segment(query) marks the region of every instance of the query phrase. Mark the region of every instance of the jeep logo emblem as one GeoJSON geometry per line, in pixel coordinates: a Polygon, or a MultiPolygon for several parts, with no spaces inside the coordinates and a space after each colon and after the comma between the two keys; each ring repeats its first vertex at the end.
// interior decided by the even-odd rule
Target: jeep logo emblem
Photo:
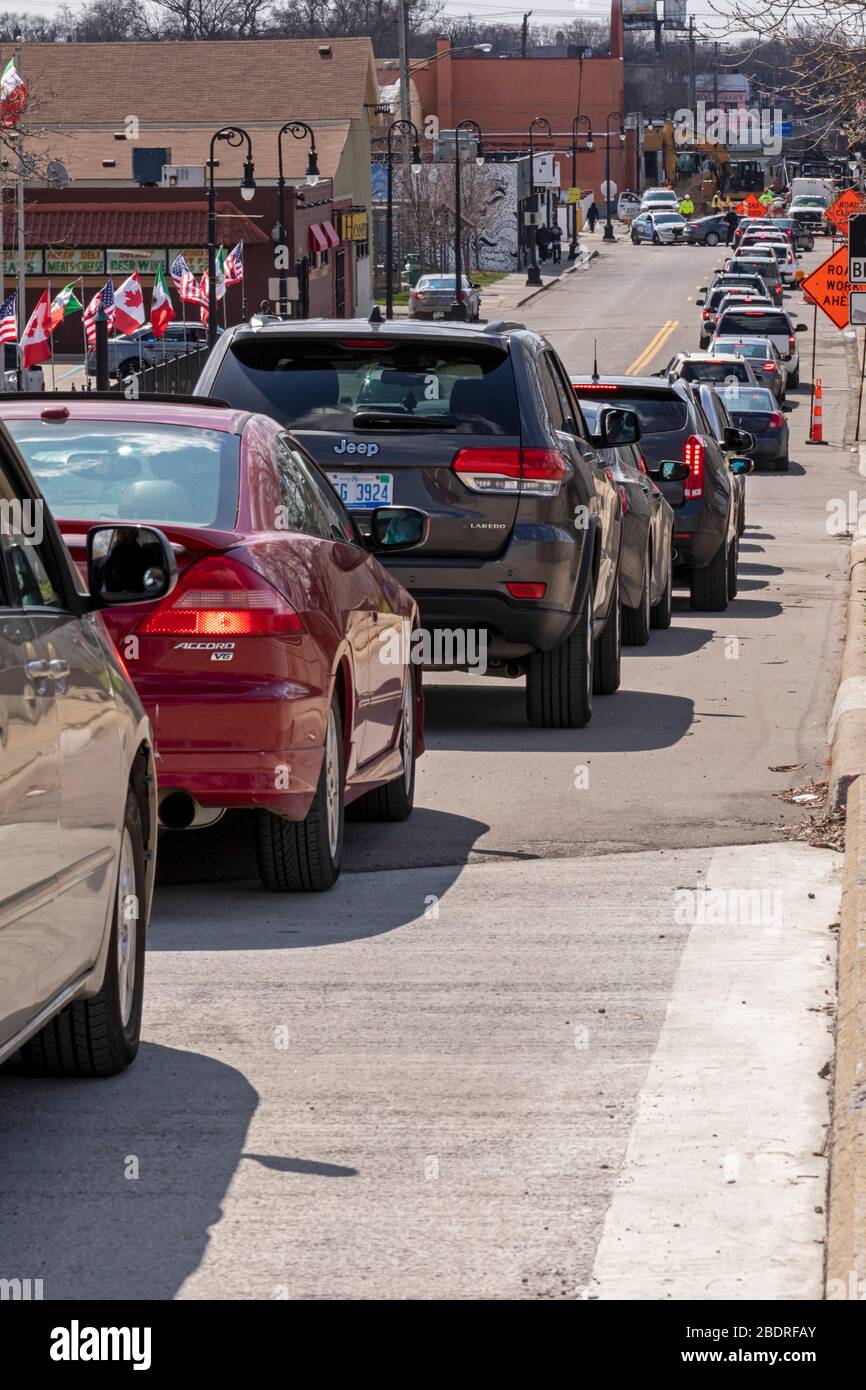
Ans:
{"type": "Polygon", "coordinates": [[[351,455],[356,454],[361,456],[372,457],[380,453],[380,445],[376,443],[356,442],[343,438],[333,446],[333,452],[338,455],[351,455]]]}

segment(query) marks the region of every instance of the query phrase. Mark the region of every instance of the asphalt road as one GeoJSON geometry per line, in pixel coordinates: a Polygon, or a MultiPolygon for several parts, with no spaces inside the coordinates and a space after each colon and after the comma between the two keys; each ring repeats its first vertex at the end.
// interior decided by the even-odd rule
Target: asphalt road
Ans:
{"type": "MultiPolygon", "coordinates": [[[[282,900],[258,891],[240,819],[165,843],[148,966],[144,1047],[132,1074],[105,1085],[26,1083],[11,1073],[0,1079],[3,1273],[46,1278],[46,1297],[392,1298],[411,1297],[817,1297],[821,1282],[827,1093],[819,1072],[829,1057],[839,856],[783,839],[783,823],[803,818],[775,793],[820,776],[840,645],[846,549],[826,528],[826,501],[857,486],[856,464],[844,449],[804,447],[809,399],[802,388],[792,423],[792,472],[750,477],[739,597],[724,615],[692,614],[680,593],[671,630],[625,653],[622,691],[598,701],[588,730],[543,732],[525,725],[521,684],[442,675],[428,680],[428,753],[419,765],[416,812],[408,826],[349,828],[347,874],[326,898],[282,900]],[[730,905],[742,892],[757,894],[747,912],[730,905]]],[[[677,348],[697,345],[695,296],[720,253],[700,248],[633,248],[623,241],[527,305],[525,321],[548,332],[570,369],[589,370],[596,341],[600,371],[657,370],[677,348]]],[[[822,351],[829,435],[840,445],[845,359],[837,343],[822,351]]]]}

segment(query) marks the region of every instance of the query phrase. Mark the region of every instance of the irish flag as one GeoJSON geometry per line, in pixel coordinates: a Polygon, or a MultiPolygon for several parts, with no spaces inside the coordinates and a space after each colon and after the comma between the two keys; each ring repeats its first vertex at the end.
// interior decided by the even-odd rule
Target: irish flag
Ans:
{"type": "Polygon", "coordinates": [[[153,284],[151,314],[150,319],[152,331],[155,337],[162,337],[168,324],[176,317],[163,273],[159,267],[153,284]]]}
{"type": "Polygon", "coordinates": [[[27,100],[27,90],[24,82],[15,69],[14,59],[10,59],[0,76],[0,124],[7,127],[15,125],[23,113],[27,100]]]}
{"type": "Polygon", "coordinates": [[[23,355],[23,364],[26,369],[48,360],[51,356],[50,333],[50,308],[47,288],[40,298],[26,326],[22,337],[23,355]]]}
{"type": "Polygon", "coordinates": [[[82,310],[83,306],[78,300],[74,292],[74,282],[67,285],[54,299],[51,303],[49,313],[50,333],[54,331],[64,318],[82,310]]]}

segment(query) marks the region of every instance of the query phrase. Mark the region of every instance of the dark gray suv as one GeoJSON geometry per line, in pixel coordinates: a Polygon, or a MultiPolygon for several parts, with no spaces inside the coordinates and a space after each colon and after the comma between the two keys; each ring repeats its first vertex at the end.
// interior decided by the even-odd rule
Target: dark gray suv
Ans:
{"type": "Polygon", "coordinates": [[[637,419],[629,410],[604,410],[591,436],[559,358],[545,339],[515,323],[425,325],[403,321],[287,321],[263,316],[227,331],[213,351],[195,390],[245,409],[269,414],[292,431],[318,463],[363,531],[371,509],[391,503],[420,508],[430,517],[425,543],[385,562],[417,600],[434,657],[424,664],[482,670],[461,658],[462,643],[440,641],[444,633],[470,636],[485,652],[483,668],[490,675],[527,676],[527,718],[539,726],[581,726],[591,718],[592,692],[611,693],[619,687],[621,501],[614,480],[596,447],[631,442],[640,434],[637,419]]]}

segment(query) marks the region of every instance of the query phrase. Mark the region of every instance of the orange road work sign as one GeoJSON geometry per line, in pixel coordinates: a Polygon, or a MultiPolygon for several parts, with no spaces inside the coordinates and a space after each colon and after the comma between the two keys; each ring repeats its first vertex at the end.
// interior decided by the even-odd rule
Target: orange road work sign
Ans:
{"type": "Polygon", "coordinates": [[[850,289],[848,278],[848,246],[842,246],[801,282],[806,299],[818,306],[839,329],[847,327],[849,320],[848,300],[850,289]]]}
{"type": "Polygon", "coordinates": [[[849,188],[840,195],[826,212],[826,217],[836,228],[841,233],[847,236],[848,226],[848,220],[851,214],[862,209],[864,200],[854,190],[849,188]]]}
{"type": "Polygon", "coordinates": [[[753,193],[749,193],[747,197],[736,206],[735,210],[739,216],[762,217],[766,215],[766,210],[761,202],[753,193]]]}

